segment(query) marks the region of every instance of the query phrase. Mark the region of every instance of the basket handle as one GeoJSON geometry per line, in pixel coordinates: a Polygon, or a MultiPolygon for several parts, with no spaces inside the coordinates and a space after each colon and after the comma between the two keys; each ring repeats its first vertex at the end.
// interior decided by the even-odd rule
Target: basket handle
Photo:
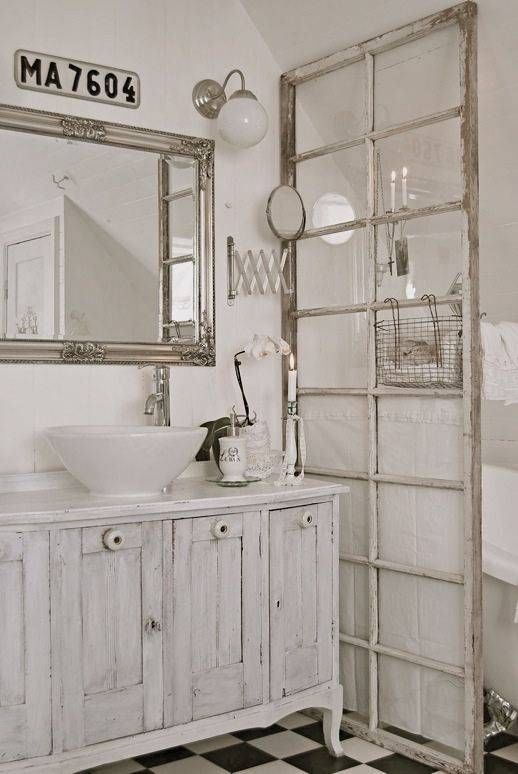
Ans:
{"type": "Polygon", "coordinates": [[[434,336],[436,352],[436,364],[438,368],[443,366],[442,357],[442,349],[441,336],[438,312],[437,310],[436,295],[429,293],[431,294],[424,294],[421,298],[422,301],[427,301],[429,308],[434,330],[434,336]]]}
{"type": "Polygon", "coordinates": [[[390,304],[391,311],[394,330],[394,342],[395,354],[394,361],[396,370],[401,368],[400,355],[400,319],[399,304],[396,298],[390,297],[384,300],[385,304],[390,304]]]}

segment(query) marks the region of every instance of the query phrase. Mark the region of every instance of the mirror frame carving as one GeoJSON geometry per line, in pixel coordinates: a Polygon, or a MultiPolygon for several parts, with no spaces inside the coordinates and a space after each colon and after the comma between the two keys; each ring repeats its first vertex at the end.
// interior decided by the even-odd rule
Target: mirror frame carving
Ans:
{"type": "MultiPolygon", "coordinates": [[[[197,320],[194,339],[182,341],[139,343],[88,341],[76,341],[65,338],[57,340],[16,340],[0,339],[0,362],[115,364],[156,364],[215,366],[214,207],[214,140],[154,130],[121,124],[9,105],[0,105],[0,129],[64,138],[72,138],[86,142],[147,151],[154,153],[190,157],[196,160],[198,189],[197,206],[198,281],[197,320]]],[[[167,221],[163,216],[163,204],[161,198],[161,181],[159,176],[157,191],[159,198],[158,218],[159,240],[159,303],[161,316],[164,284],[167,280],[168,234],[167,221]]]]}

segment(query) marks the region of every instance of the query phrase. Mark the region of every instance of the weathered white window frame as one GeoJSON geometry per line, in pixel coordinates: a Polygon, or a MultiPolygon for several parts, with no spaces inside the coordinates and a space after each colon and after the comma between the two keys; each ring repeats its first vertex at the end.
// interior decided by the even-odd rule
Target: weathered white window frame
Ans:
{"type": "MultiPolygon", "coordinates": [[[[297,320],[304,317],[366,313],[368,328],[368,383],[366,388],[301,388],[298,395],[365,395],[368,403],[369,429],[369,460],[367,473],[313,468],[308,472],[369,481],[369,556],[342,555],[341,560],[367,566],[369,575],[370,634],[367,642],[341,632],[340,641],[369,650],[369,725],[344,717],[342,726],[348,731],[403,754],[455,774],[480,774],[483,770],[483,701],[481,623],[482,592],[481,541],[480,383],[481,379],[478,270],[478,154],[477,131],[477,52],[476,3],[466,2],[285,73],[281,76],[281,183],[296,185],[296,168],[298,162],[354,146],[365,145],[368,163],[368,196],[366,217],[329,227],[308,230],[304,238],[360,228],[366,229],[369,266],[368,299],[366,303],[322,308],[298,309],[296,293],[283,296],[283,335],[297,351],[297,320]],[[376,300],[375,227],[379,224],[428,216],[453,211],[461,212],[463,244],[463,386],[462,390],[408,389],[377,386],[374,326],[377,311],[390,306],[376,300]],[[464,479],[460,481],[378,474],[377,399],[384,395],[454,397],[464,402],[464,479]],[[400,565],[378,559],[378,483],[391,483],[462,491],[464,495],[464,573],[458,574],[400,565]],[[449,119],[460,117],[462,199],[395,214],[375,215],[376,185],[374,143],[379,139],[449,119]],[[378,728],[378,657],[380,653],[463,678],[465,686],[465,749],[462,761],[378,728]],[[378,577],[380,568],[463,585],[465,604],[464,668],[454,666],[383,646],[379,641],[378,577]],[[450,109],[377,131],[374,127],[374,58],[376,54],[423,37],[437,29],[456,24],[459,30],[460,70],[460,104],[450,109]],[[364,120],[365,133],[355,139],[336,143],[297,154],[295,144],[296,85],[361,61],[366,65],[367,96],[364,120]]],[[[285,271],[291,288],[296,288],[296,242],[284,244],[289,252],[285,271]]],[[[419,299],[400,302],[400,307],[415,307],[423,304],[419,299]]],[[[437,304],[446,305],[459,297],[445,296],[437,299],[437,304]]],[[[283,376],[284,400],[287,394],[287,370],[283,376]]]]}

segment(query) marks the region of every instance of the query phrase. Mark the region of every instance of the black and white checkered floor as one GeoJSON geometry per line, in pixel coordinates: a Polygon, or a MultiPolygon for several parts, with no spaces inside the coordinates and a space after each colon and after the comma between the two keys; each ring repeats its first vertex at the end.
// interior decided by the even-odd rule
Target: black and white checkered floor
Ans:
{"type": "MultiPolygon", "coordinates": [[[[324,747],[321,725],[303,714],[295,713],[266,729],[250,729],[170,749],[90,770],[81,774],[180,774],[221,774],[225,772],[246,772],[250,774],[295,774],[302,771],[311,774],[335,774],[346,770],[352,774],[433,774],[434,769],[394,754],[375,745],[342,733],[345,757],[337,759],[330,756],[324,747]]],[[[518,738],[502,734],[490,743],[485,766],[486,774],[518,774],[518,738]]]]}

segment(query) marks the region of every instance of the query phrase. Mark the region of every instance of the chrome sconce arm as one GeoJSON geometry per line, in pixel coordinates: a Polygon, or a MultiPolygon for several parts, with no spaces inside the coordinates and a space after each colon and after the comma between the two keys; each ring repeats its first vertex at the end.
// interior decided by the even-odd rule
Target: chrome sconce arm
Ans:
{"type": "Polygon", "coordinates": [[[244,73],[239,69],[235,68],[228,73],[222,84],[213,79],[203,79],[195,85],[192,94],[193,105],[200,114],[209,119],[219,119],[219,131],[222,137],[230,144],[245,148],[255,145],[262,140],[268,130],[268,117],[265,110],[253,92],[246,88],[244,73]],[[240,88],[232,93],[227,97],[225,90],[230,79],[234,75],[238,75],[240,79],[240,88]]]}
{"type": "Polygon", "coordinates": [[[242,71],[236,68],[230,71],[221,84],[212,79],[204,79],[198,82],[194,87],[192,95],[193,103],[198,112],[206,118],[215,119],[217,118],[222,107],[227,101],[225,90],[229,80],[235,74],[239,74],[241,81],[241,89],[233,93],[230,97],[241,96],[245,96],[253,99],[257,99],[253,93],[245,88],[245,79],[242,71]]]}

